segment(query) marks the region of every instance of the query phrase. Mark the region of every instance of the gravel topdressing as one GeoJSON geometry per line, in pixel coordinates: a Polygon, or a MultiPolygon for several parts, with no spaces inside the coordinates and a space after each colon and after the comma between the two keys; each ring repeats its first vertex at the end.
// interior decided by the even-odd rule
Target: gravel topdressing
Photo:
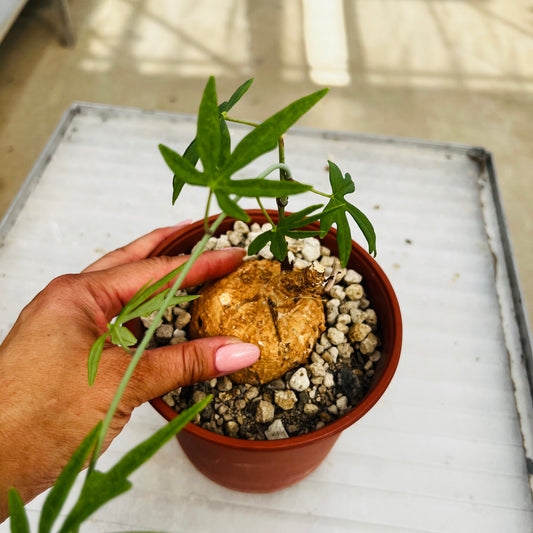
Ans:
{"type": "MultiPolygon", "coordinates": [[[[366,296],[362,277],[353,269],[341,269],[337,258],[314,237],[301,240],[288,240],[289,257],[298,269],[312,267],[324,273],[329,280],[323,296],[327,326],[315,346],[308,363],[289,371],[281,377],[263,385],[235,384],[225,376],[174,390],[162,397],[166,403],[178,412],[189,407],[209,394],[213,394],[213,401],[195,418],[194,423],[212,432],[230,437],[252,440],[273,440],[302,435],[320,428],[342,416],[360,402],[368,390],[377,362],[381,359],[380,340],[377,334],[377,316],[366,296]]],[[[191,317],[186,303],[167,310],[150,347],[179,343],[187,340],[187,326],[191,317]]],[[[210,239],[207,249],[221,249],[230,246],[246,247],[260,232],[270,229],[270,225],[248,224],[236,221],[234,229],[219,237],[210,239]]],[[[274,259],[266,246],[258,255],[261,259],[274,259]]],[[[145,326],[149,326],[153,317],[142,319],[145,326]]],[[[255,256],[244,260],[254,260],[255,256]]]]}

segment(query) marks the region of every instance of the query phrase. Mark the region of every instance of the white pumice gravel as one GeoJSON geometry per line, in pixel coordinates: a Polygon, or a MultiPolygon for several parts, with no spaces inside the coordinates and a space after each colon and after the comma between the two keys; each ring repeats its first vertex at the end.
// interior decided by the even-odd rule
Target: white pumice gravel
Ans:
{"type": "MultiPolygon", "coordinates": [[[[234,384],[226,375],[172,391],[163,397],[166,403],[178,412],[211,394],[214,400],[192,421],[208,430],[228,437],[253,440],[276,440],[304,434],[320,428],[342,416],[356,405],[364,396],[381,357],[378,329],[379,319],[365,294],[363,277],[353,268],[341,269],[338,259],[314,237],[300,240],[288,239],[289,256],[295,268],[314,268],[332,277],[324,297],[326,328],[315,346],[308,363],[288,372],[281,378],[263,385],[234,384]]],[[[190,320],[189,301],[167,310],[150,347],[187,341],[187,326],[190,320]]],[[[207,249],[220,249],[229,246],[247,247],[259,233],[269,230],[271,225],[247,224],[238,220],[232,229],[222,236],[209,238],[207,249]]],[[[272,259],[271,249],[267,246],[257,254],[261,258],[272,259]]],[[[154,320],[156,312],[142,319],[143,326],[148,328],[154,320]]],[[[256,257],[247,256],[246,261],[256,257]]]]}
{"type": "Polygon", "coordinates": [[[268,440],[278,440],[288,438],[289,436],[286,431],[282,421],[279,419],[275,419],[269,426],[265,431],[265,435],[268,440]]]}
{"type": "Polygon", "coordinates": [[[289,383],[290,388],[298,392],[301,392],[309,388],[310,382],[307,371],[304,367],[300,367],[290,378],[289,383]]]}

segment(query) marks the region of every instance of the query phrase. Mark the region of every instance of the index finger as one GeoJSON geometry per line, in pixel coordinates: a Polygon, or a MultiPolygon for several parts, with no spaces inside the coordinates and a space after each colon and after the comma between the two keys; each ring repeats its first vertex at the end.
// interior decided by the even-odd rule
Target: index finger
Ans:
{"type": "MultiPolygon", "coordinates": [[[[158,280],[188,260],[190,256],[177,256],[173,257],[159,256],[134,262],[104,270],[82,275],[78,279],[83,282],[88,293],[92,294],[98,308],[102,310],[108,320],[115,316],[120,310],[139,289],[148,282],[158,280]]],[[[196,261],[184,280],[182,287],[195,286],[209,280],[216,279],[233,271],[241,262],[245,253],[243,249],[235,247],[216,251],[208,251],[201,254],[196,261]]]]}

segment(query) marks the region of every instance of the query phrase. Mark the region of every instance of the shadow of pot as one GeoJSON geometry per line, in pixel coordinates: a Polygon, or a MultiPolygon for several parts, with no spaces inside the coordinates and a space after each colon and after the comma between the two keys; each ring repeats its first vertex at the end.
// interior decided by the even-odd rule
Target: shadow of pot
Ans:
{"type": "MultiPolygon", "coordinates": [[[[273,492],[295,484],[316,469],[328,454],[341,432],[356,422],[372,408],[383,394],[391,381],[399,361],[402,341],[402,325],[399,305],[393,289],[383,270],[367,252],[353,241],[349,265],[362,275],[364,288],[378,317],[378,334],[381,340],[382,357],[377,365],[368,391],[363,400],[343,416],[320,429],[301,436],[271,441],[251,441],[221,436],[190,423],[177,436],[182,449],[196,468],[211,480],[230,489],[253,493],[273,492]]],[[[150,256],[187,254],[204,234],[203,219],[177,231],[157,247],[150,256]]],[[[150,401],[152,405],[166,420],[172,420],[178,414],[160,398],[150,401]]],[[[320,241],[336,255],[338,252],[334,229],[320,241]]],[[[217,235],[232,229],[235,220],[228,217],[219,227],[217,235]]],[[[266,219],[260,210],[248,210],[253,222],[264,223],[266,219]]],[[[268,211],[273,220],[277,221],[277,211],[268,211]]],[[[319,223],[309,224],[306,229],[318,229],[319,223]]]]}

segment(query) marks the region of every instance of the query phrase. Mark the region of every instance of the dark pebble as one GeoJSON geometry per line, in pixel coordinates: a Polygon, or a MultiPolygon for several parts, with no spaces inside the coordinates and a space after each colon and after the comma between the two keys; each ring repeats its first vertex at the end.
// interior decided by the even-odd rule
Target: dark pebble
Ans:
{"type": "Polygon", "coordinates": [[[360,388],[360,382],[357,376],[352,372],[351,368],[347,366],[343,366],[337,374],[337,385],[342,393],[346,396],[351,403],[355,402],[359,394],[360,388]]]}

